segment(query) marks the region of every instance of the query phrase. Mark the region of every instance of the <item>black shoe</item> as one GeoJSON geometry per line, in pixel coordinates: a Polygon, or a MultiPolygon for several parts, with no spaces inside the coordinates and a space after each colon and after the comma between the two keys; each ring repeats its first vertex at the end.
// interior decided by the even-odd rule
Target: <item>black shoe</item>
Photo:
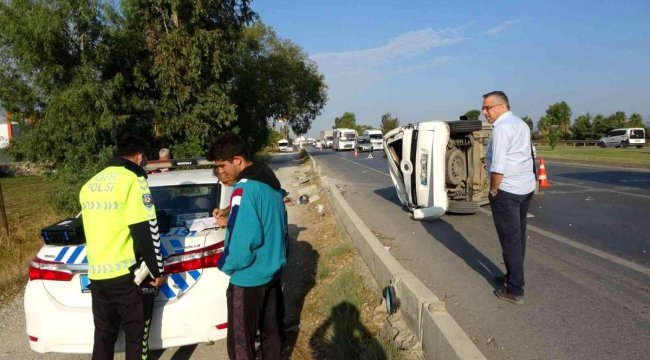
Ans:
{"type": "Polygon", "coordinates": [[[507,283],[508,277],[505,275],[501,276],[498,276],[494,277],[494,279],[495,283],[502,284],[506,285],[505,284],[507,283]]]}
{"type": "Polygon", "coordinates": [[[523,298],[523,296],[521,296],[515,295],[508,291],[508,289],[504,287],[504,288],[497,290],[494,292],[497,297],[502,300],[507,301],[513,304],[517,305],[521,305],[524,303],[523,298]]]}

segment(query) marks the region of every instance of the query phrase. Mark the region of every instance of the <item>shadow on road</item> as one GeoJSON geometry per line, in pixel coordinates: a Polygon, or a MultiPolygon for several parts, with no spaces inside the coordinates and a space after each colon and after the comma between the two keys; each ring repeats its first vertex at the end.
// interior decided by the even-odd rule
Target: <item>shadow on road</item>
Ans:
{"type": "MultiPolygon", "coordinates": [[[[190,359],[196,349],[198,345],[194,344],[180,347],[176,350],[170,359],[173,360],[185,360],[190,359]]],[[[158,360],[165,352],[170,350],[166,350],[154,350],[149,352],[148,359],[154,360],[158,360]]]]}
{"type": "Polygon", "coordinates": [[[289,224],[289,228],[288,261],[282,273],[282,281],[285,310],[284,318],[285,340],[283,346],[282,358],[287,360],[291,358],[298,334],[300,323],[300,316],[304,305],[305,297],[315,285],[316,274],[319,255],[309,242],[299,240],[299,235],[301,231],[306,230],[306,228],[297,226],[293,224],[289,224]]]}
{"type": "Polygon", "coordinates": [[[435,239],[460,258],[473,270],[485,278],[487,282],[493,286],[495,290],[502,287],[502,284],[494,284],[494,277],[503,275],[502,270],[490,259],[475,247],[461,234],[450,224],[442,219],[439,219],[432,222],[422,222],[422,224],[431,235],[435,239]]]}

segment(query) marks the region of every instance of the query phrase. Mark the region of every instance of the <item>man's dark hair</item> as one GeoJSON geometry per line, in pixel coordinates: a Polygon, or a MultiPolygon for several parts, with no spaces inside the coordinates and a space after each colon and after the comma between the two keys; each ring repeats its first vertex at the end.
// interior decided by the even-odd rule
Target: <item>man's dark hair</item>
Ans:
{"type": "Polygon", "coordinates": [[[139,153],[143,153],[146,154],[148,147],[148,141],[136,135],[130,134],[126,134],[119,139],[115,151],[115,156],[128,157],[136,155],[139,153]]]}
{"type": "Polygon", "coordinates": [[[216,138],[213,144],[206,155],[206,159],[209,161],[232,161],[235,156],[240,156],[249,161],[253,160],[248,146],[242,138],[236,134],[229,132],[222,134],[216,138]]]}
{"type": "Polygon", "coordinates": [[[483,99],[494,96],[495,97],[504,104],[505,104],[508,110],[510,110],[510,107],[508,98],[506,94],[502,91],[493,91],[483,95],[483,99]]]}

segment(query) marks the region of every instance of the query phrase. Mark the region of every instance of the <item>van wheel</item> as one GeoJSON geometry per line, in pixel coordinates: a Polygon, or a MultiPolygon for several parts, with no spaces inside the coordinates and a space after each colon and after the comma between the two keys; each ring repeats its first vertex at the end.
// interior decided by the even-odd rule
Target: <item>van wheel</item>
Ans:
{"type": "Polygon", "coordinates": [[[451,121],[447,122],[449,126],[451,134],[468,133],[481,130],[482,129],[482,125],[481,121],[477,120],[464,120],[462,121],[451,121]]]}
{"type": "Polygon", "coordinates": [[[636,145],[636,147],[640,149],[641,148],[644,146],[640,145],[636,145]]]}
{"type": "Polygon", "coordinates": [[[475,214],[479,209],[479,203],[472,201],[461,201],[449,200],[447,211],[448,213],[463,214],[475,214]]]}
{"type": "Polygon", "coordinates": [[[464,180],[467,178],[467,168],[465,158],[463,153],[457,148],[453,148],[447,152],[446,167],[446,180],[447,184],[455,186],[460,184],[464,180]]]}
{"type": "Polygon", "coordinates": [[[620,143],[620,147],[623,148],[627,148],[629,146],[629,142],[625,141],[623,141],[620,143]]]}

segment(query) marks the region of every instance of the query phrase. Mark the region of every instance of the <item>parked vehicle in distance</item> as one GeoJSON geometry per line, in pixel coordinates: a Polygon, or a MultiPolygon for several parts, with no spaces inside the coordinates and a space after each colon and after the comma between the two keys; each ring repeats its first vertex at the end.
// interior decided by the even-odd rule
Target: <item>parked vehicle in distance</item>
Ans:
{"type": "Polygon", "coordinates": [[[629,146],[635,146],[639,149],[645,145],[645,128],[621,128],[612,130],[606,136],[599,139],[598,145],[603,148],[608,147],[625,148],[629,146]]]}
{"type": "Polygon", "coordinates": [[[329,130],[325,130],[321,131],[320,136],[321,143],[323,148],[332,148],[333,144],[333,131],[335,131],[331,129],[329,130]]]}
{"type": "Polygon", "coordinates": [[[356,147],[359,152],[369,152],[373,151],[373,146],[369,139],[362,138],[358,138],[357,141],[356,147]]]}
{"type": "MultiPolygon", "coordinates": [[[[205,169],[180,170],[180,166],[215,165],[204,159],[151,161],[145,169],[176,168],[171,171],[151,173],[148,180],[160,228],[161,253],[164,261],[164,271],[168,276],[167,283],[161,286],[155,302],[149,340],[149,349],[159,349],[219,340],[226,337],[227,323],[226,290],[230,279],[216,267],[223,250],[226,228],[199,228],[190,230],[191,221],[212,217],[212,209],[228,207],[233,188],[219,183],[211,168],[205,169]]],[[[88,277],[85,238],[66,234],[44,236],[43,246],[29,263],[29,277],[24,296],[26,327],[30,348],[36,352],[92,353],[94,328],[88,277]]],[[[119,335],[116,347],[117,351],[123,351],[124,345],[123,335],[119,335]]],[[[111,206],[104,203],[95,206],[111,206]]]]}
{"type": "Polygon", "coordinates": [[[492,129],[491,125],[474,120],[462,120],[460,121],[429,121],[406,125],[392,130],[384,136],[384,151],[388,160],[390,174],[400,200],[413,214],[415,219],[436,219],[447,213],[472,214],[478,211],[480,205],[488,204],[489,184],[485,158],[489,139],[492,129]]]}
{"type": "Polygon", "coordinates": [[[341,128],[333,130],[333,143],[332,147],[335,151],[348,150],[353,150],[355,146],[357,135],[356,130],[352,129],[341,128]]]}
{"type": "Polygon", "coordinates": [[[278,141],[278,151],[283,152],[290,152],[293,150],[291,146],[289,145],[289,141],[286,139],[282,139],[278,141]]]}
{"type": "Polygon", "coordinates": [[[370,130],[365,130],[361,137],[362,138],[369,140],[372,146],[372,151],[377,150],[383,150],[383,135],[381,131],[382,130],[374,129],[368,129],[370,130]]]}

